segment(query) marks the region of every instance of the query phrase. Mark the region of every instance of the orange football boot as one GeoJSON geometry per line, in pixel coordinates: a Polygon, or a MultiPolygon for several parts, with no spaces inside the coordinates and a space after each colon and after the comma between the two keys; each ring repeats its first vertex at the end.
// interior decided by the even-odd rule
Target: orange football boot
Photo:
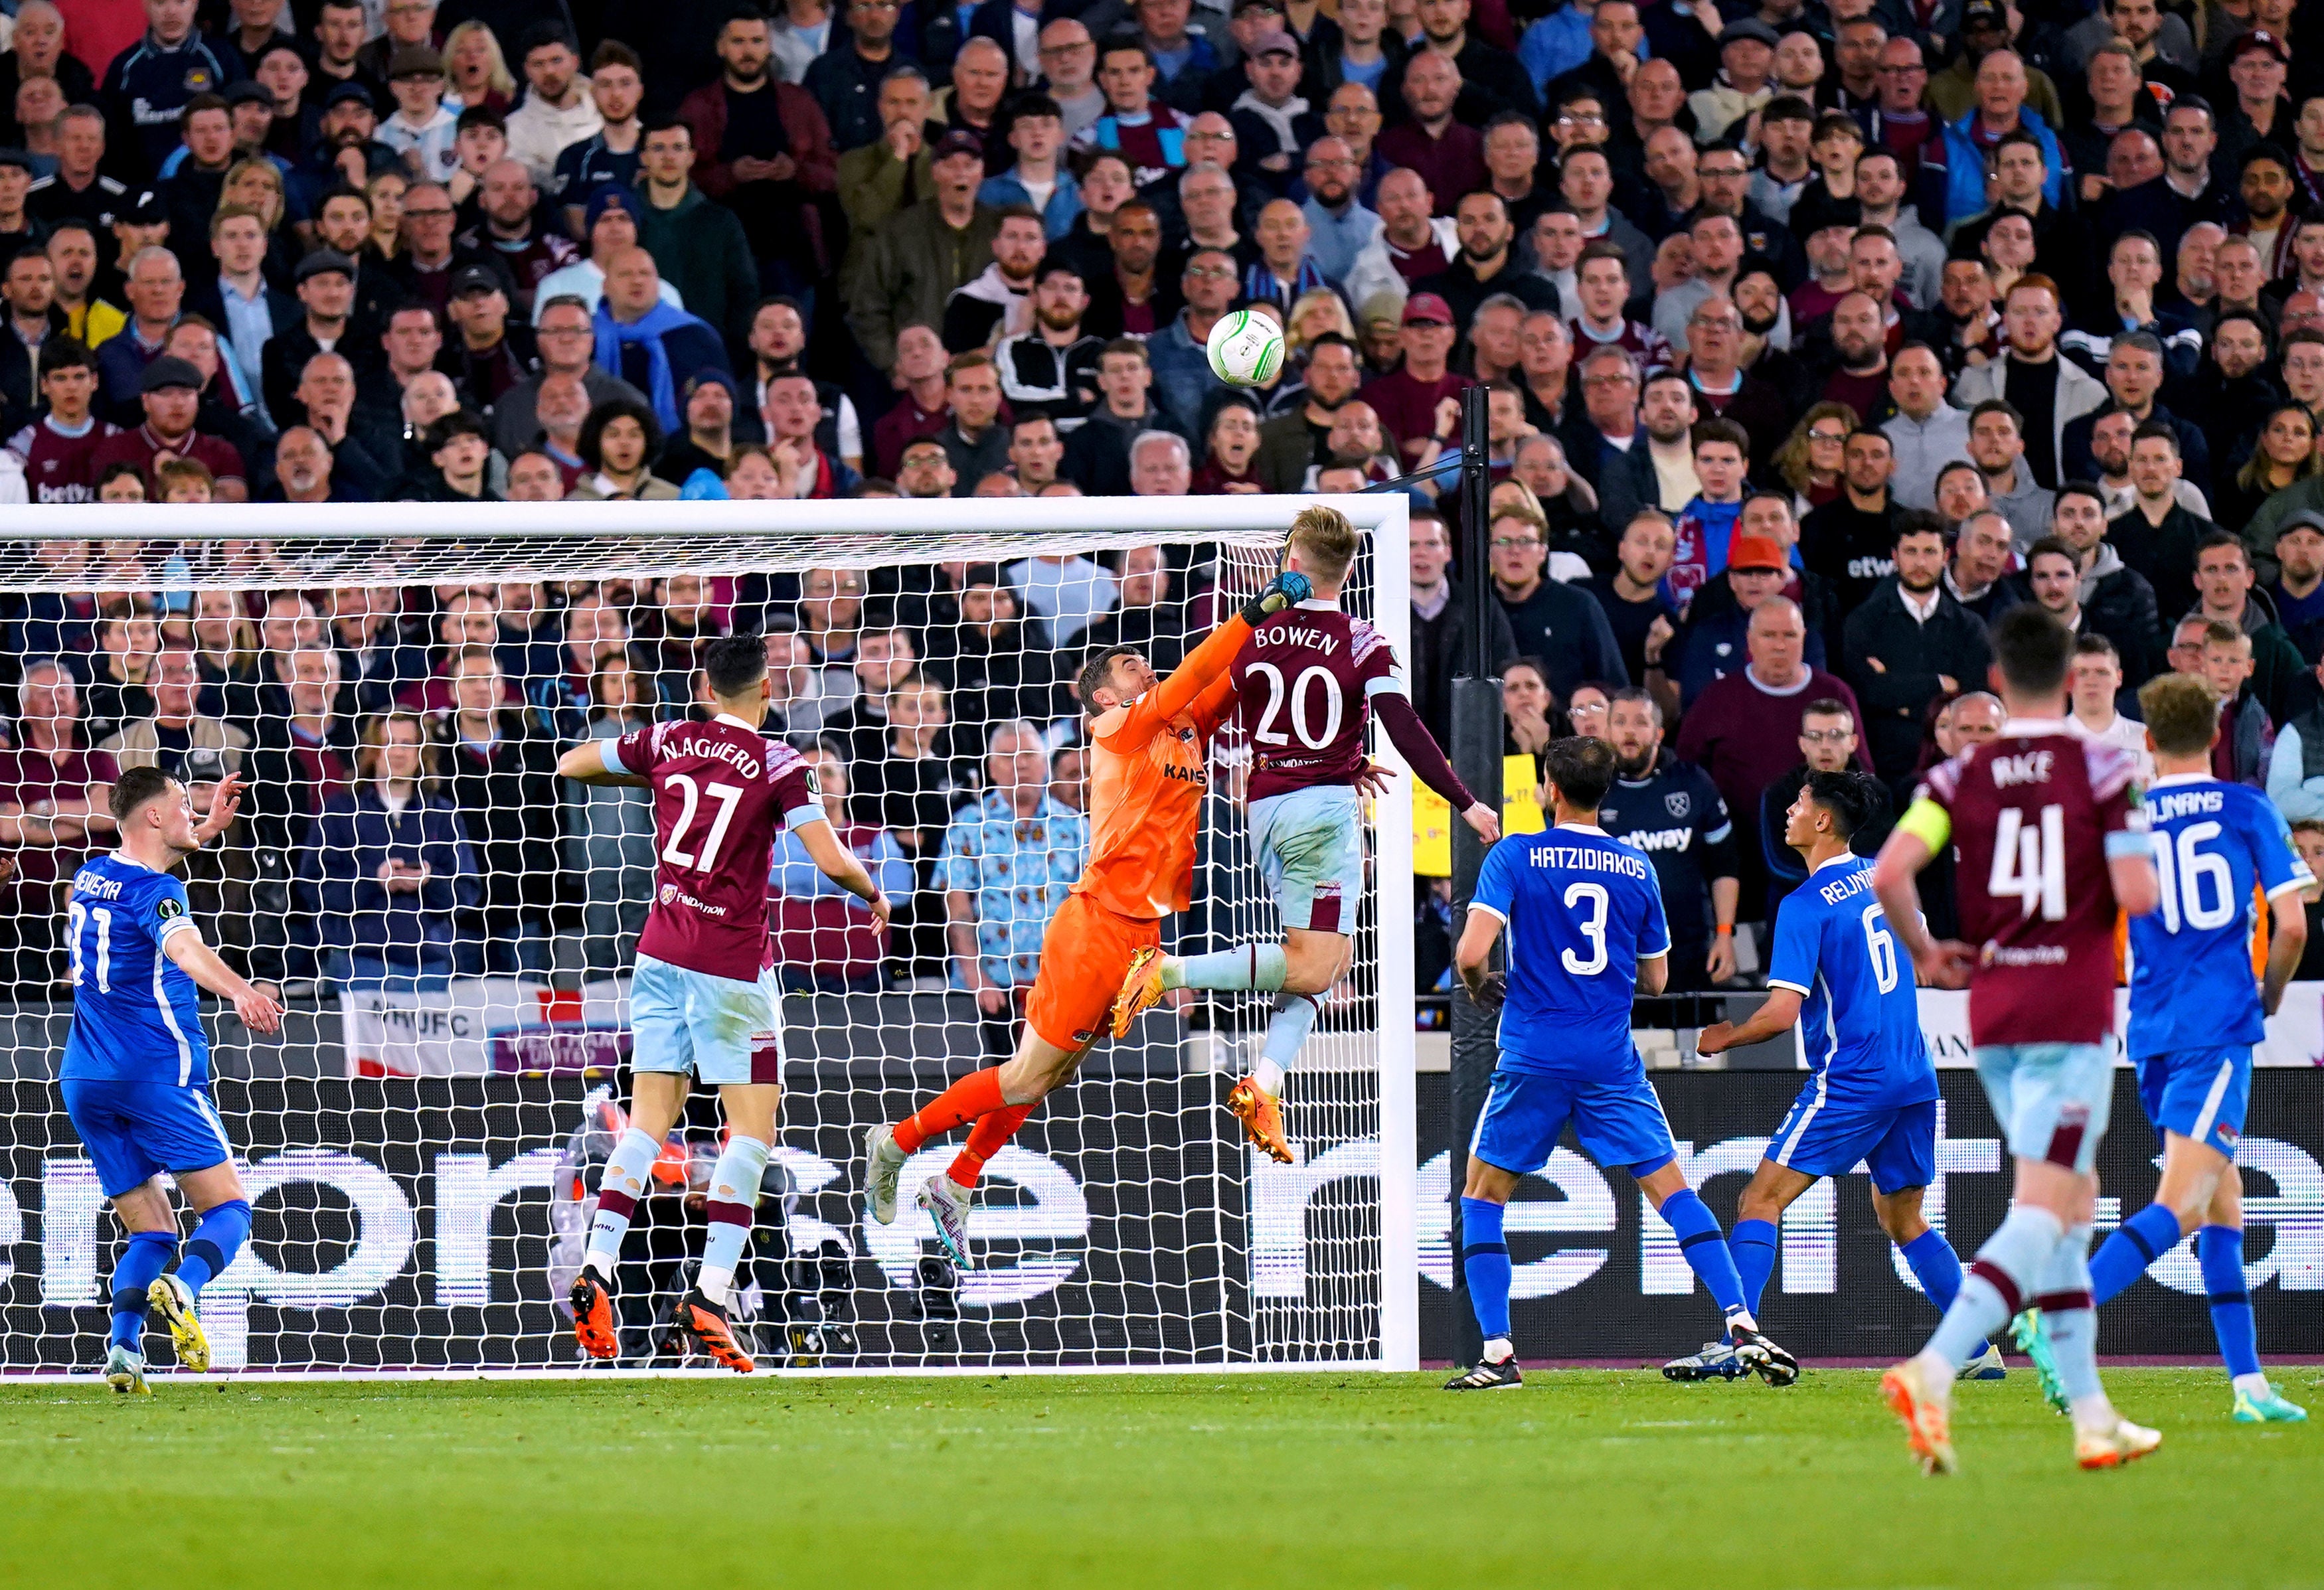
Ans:
{"type": "Polygon", "coordinates": [[[1242,1122],[1247,1138],[1277,1162],[1288,1165],[1295,1159],[1283,1129],[1279,1100],[1259,1087],[1255,1079],[1246,1078],[1236,1084],[1226,1098],[1229,1109],[1242,1122]]]}

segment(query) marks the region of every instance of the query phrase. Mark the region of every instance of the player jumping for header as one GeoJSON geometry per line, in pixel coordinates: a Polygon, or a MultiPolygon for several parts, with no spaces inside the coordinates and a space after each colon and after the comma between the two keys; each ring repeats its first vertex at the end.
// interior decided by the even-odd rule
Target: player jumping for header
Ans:
{"type": "Polygon", "coordinates": [[[1206,786],[1211,737],[1235,703],[1228,667],[1259,623],[1312,593],[1306,575],[1287,570],[1199,644],[1166,680],[1136,648],[1120,645],[1095,653],[1082,668],[1077,689],[1091,722],[1090,853],[1082,876],[1046,931],[1017,1055],[1004,1064],[973,1071],[902,1122],[872,1127],[866,1136],[871,1212],[883,1225],[896,1217],[902,1168],[929,1139],[973,1123],[969,1137],[948,1171],[923,1182],[915,1202],[931,1216],[941,1241],[957,1265],[970,1269],[966,1217],[982,1168],[1014,1135],[1040,1099],[1072,1077],[1084,1051],[1106,1027],[1114,996],[1135,956],[1158,945],[1161,920],[1189,905],[1197,826],[1206,786]]]}
{"type": "Polygon", "coordinates": [[[2276,1392],[2261,1369],[2244,1263],[2240,1184],[2234,1163],[2251,1086],[2253,1052],[2306,948],[2307,928],[2300,892],[2315,881],[2292,846],[2283,818],[2262,791],[2214,779],[2209,758],[2219,724],[2218,699],[2200,677],[2174,674],[2149,681],[2138,697],[2158,777],[2145,795],[2162,890],[2159,908],[2130,924],[2132,970],[2127,1043],[2145,1114],[2164,1140],[2163,1172],[2154,1199],[2102,1243],[2090,1265],[2094,1301],[2102,1306],[2192,1232],[2214,1328],[2234,1392],[2232,1416],[2238,1422],[2300,1421],[2306,1411],[2276,1392]],[[2272,925],[2264,980],[2252,968],[2255,892],[2270,901],[2272,925]]]}
{"type": "Polygon", "coordinates": [[[2063,721],[2074,636],[2039,606],[2007,612],[1993,627],[1996,682],[2010,714],[1998,737],[1935,767],[1877,859],[1873,884],[1892,933],[1904,941],[1923,980],[1939,987],[1969,988],[1971,1041],[1978,1071],[2016,1163],[2011,1212],[1978,1252],[1939,1328],[1920,1355],[1886,1373],[1881,1386],[1925,1473],[1951,1473],[1956,1463],[1949,1426],[1952,1383],[1983,1339],[2030,1305],[2044,1311],[2075,1429],[2078,1462],[2085,1468],[2112,1467],[2154,1451],[2162,1437],[2119,1416],[2104,1392],[2097,1365],[2089,1245],[2097,1188],[2094,1163],[2112,1098],[2113,933],[2117,907],[2136,917],[2155,908],[2160,891],[2133,759],[2126,751],[2078,739],[2063,721]],[[1919,914],[1915,876],[1950,843],[1955,847],[1960,922],[1977,944],[1933,942],[1919,914]]]}
{"type": "Polygon", "coordinates": [[[676,1325],[717,1364],[742,1374],[755,1366],[732,1332],[727,1309],[771,1148],[782,1071],[779,986],[763,969],[770,905],[766,881],[777,827],[792,828],[821,873],[863,900],[882,926],[890,906],[861,862],[835,835],[808,767],[798,751],[761,735],[770,691],[761,637],[745,633],[717,639],[704,651],[703,668],[715,714],[707,722],[676,721],[572,748],[559,759],[558,773],[579,783],[647,786],[654,791],[658,887],[639,944],[630,997],[634,1089],[627,1128],[604,1165],[582,1270],[567,1297],[579,1345],[590,1358],[613,1359],[620,1350],[612,1295],[622,1242],[657,1159],[685,1104],[690,1074],[716,1088],[731,1134],[713,1170],[705,1207],[709,1229],[695,1285],[677,1308],[676,1325]]]}
{"type": "MultiPolygon", "coordinates": [[[[1948,1240],[1922,1217],[1923,1194],[1934,1177],[1939,1088],[1920,1022],[1916,989],[1871,889],[1872,861],[1851,852],[1849,840],[1886,808],[1886,795],[1868,774],[1811,772],[1788,811],[1784,841],[1801,855],[1809,871],[1803,885],[1784,898],[1777,916],[1766,1004],[1740,1026],[1722,1021],[1702,1031],[1698,1052],[1711,1056],[1782,1034],[1797,1024],[1812,1078],[1803,1087],[1742,1193],[1729,1243],[1741,1276],[1745,1302],[1756,1313],[1774,1267],[1781,1214],[1822,1178],[1845,1175],[1861,1161],[1870,1169],[1876,1217],[1940,1311],[1950,1307],[1960,1285],[1962,1268],[1948,1240]]],[[[1719,1342],[1665,1367],[1672,1379],[1735,1378],[1748,1372],[1730,1343],[1719,1342]]],[[[1999,1377],[2000,1354],[1987,1346],[1968,1373],[1999,1377]]]]}
{"type": "Polygon", "coordinates": [[[1503,1233],[1506,1208],[1521,1178],[1545,1165],[1569,1120],[1582,1148],[1600,1165],[1626,1164],[1720,1307],[1728,1337],[1741,1362],[1773,1385],[1789,1384],[1798,1376],[1795,1359],[1761,1333],[1746,1301],[1735,1261],[1713,1216],[1678,1165],[1676,1144],[1631,1036],[1630,1017],[1636,993],[1659,994],[1666,983],[1670,936],[1655,872],[1645,852],[1605,834],[1596,819],[1616,770],[1612,749],[1598,740],[1570,738],[1553,742],[1543,760],[1554,826],[1547,832],[1503,839],[1486,855],[1454,960],[1471,997],[1490,1006],[1507,990],[1499,1029],[1499,1057],[1471,1146],[1462,1203],[1462,1261],[1472,1307],[1485,1339],[1480,1364],[1444,1386],[1451,1392],[1514,1388],[1523,1383],[1510,1334],[1511,1261],[1503,1233]],[[1489,970],[1492,951],[1506,927],[1509,939],[1506,979],[1489,970]]]}
{"type": "Polygon", "coordinates": [[[217,786],[208,815],[198,831],[184,786],[154,767],[122,772],[108,800],[120,848],[85,862],[73,878],[66,915],[74,1014],[60,1072],[62,1100],[129,1240],[112,1276],[111,1328],[105,1375],[116,1392],[146,1393],[143,1336],[148,1308],[158,1310],[171,1336],[180,1366],[198,1372],[209,1368],[209,1346],[195,1310],[203,1286],[228,1267],[249,1236],[253,1216],[222,1122],[208,1096],[208,1041],[200,1019],[198,986],[230,1001],[245,1027],[265,1034],[279,1030],[282,1007],[230,969],[204,941],[174,868],[233,823],[242,786],[232,777],[217,786]],[[198,1218],[180,1258],[178,1218],[159,1177],[170,1174],[198,1218]]]}
{"type": "Polygon", "coordinates": [[[1349,967],[1363,869],[1359,785],[1377,773],[1365,758],[1366,727],[1374,713],[1422,781],[1445,798],[1489,843],[1499,836],[1499,818],[1465,788],[1406,697],[1389,644],[1376,630],[1340,611],[1338,598],[1358,550],[1359,534],[1339,510],[1318,505],[1301,511],[1290,528],[1283,566],[1306,575],[1315,594],[1259,624],[1233,663],[1232,676],[1252,750],[1249,819],[1256,855],[1278,906],[1286,934],[1281,943],[1250,943],[1185,959],[1143,949],[1132,960],[1112,1009],[1111,1033],[1124,1036],[1135,1016],[1176,988],[1268,991],[1277,995],[1254,1074],[1235,1084],[1227,1099],[1251,1140],[1281,1163],[1292,1162],[1279,1112],[1286,1072],[1317,1018],[1320,1000],[1349,967]]]}

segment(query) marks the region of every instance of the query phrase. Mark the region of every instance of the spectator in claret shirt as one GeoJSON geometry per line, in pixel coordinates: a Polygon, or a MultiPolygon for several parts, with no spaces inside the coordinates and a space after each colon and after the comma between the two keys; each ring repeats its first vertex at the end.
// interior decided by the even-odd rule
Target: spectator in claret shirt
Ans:
{"type": "Polygon", "coordinates": [[[50,953],[55,940],[55,892],[93,845],[114,832],[104,799],[118,771],[111,755],[93,749],[81,715],[78,694],[71,674],[55,658],[37,658],[26,665],[15,694],[17,711],[8,746],[0,749],[0,836],[15,846],[15,872],[0,886],[0,899],[13,908],[0,913],[0,956],[14,952],[13,979],[20,983],[46,984],[51,979],[50,953]]]}
{"type": "Polygon", "coordinates": [[[1401,314],[1403,363],[1397,370],[1366,384],[1360,394],[1397,441],[1406,462],[1415,467],[1427,461],[1434,447],[1449,441],[1458,431],[1460,393],[1471,383],[1470,378],[1449,372],[1448,362],[1457,334],[1449,306],[1434,294],[1416,292],[1406,299],[1401,314]]]}
{"type": "MultiPolygon", "coordinates": [[[[878,992],[886,937],[862,902],[826,878],[810,859],[794,830],[779,831],[770,859],[770,891],[774,897],[771,933],[779,977],[786,990],[796,992],[878,992]]],[[[841,844],[858,855],[890,899],[901,907],[912,899],[916,886],[915,871],[893,837],[877,824],[854,821],[848,810],[849,786],[846,761],[825,744],[804,752],[821,803],[841,844]]]]}
{"type": "Polygon", "coordinates": [[[500,665],[491,646],[469,646],[452,658],[450,680],[453,709],[436,721],[444,779],[442,786],[484,872],[480,881],[482,933],[473,924],[456,949],[462,972],[546,975],[550,911],[558,896],[556,746],[534,728],[525,712],[509,703],[500,665]]]}

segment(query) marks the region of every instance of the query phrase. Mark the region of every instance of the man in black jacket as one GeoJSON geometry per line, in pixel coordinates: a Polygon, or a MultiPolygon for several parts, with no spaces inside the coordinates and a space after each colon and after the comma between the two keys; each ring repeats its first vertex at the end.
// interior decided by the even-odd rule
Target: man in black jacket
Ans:
{"type": "Polygon", "coordinates": [[[1854,612],[1894,571],[1893,551],[1901,514],[1889,488],[1895,464],[1893,443],[1882,430],[1868,427],[1857,429],[1845,440],[1841,496],[1808,513],[1801,526],[1800,553],[1804,565],[1831,585],[1843,612],[1854,612]]]}
{"type": "Polygon", "coordinates": [[[1623,659],[1603,611],[1588,594],[1546,577],[1548,528],[1543,513],[1527,504],[1511,501],[1495,512],[1491,524],[1491,572],[1498,604],[1507,615],[1519,655],[1541,659],[1549,688],[1561,703],[1582,683],[1629,685],[1623,659]]]}
{"type": "MultiPolygon", "coordinates": [[[[1415,508],[1410,517],[1408,561],[1411,593],[1411,631],[1412,698],[1418,715],[1441,745],[1451,744],[1451,683],[1462,666],[1463,603],[1461,584],[1447,575],[1454,556],[1447,525],[1435,509],[1415,508]]],[[[1487,602],[1487,616],[1491,636],[1489,666],[1497,672],[1518,656],[1508,618],[1498,602],[1487,602]]]]}
{"type": "Polygon", "coordinates": [[[1931,701],[1977,687],[1985,678],[1992,657],[1986,626],[1944,588],[1945,550],[1941,523],[1933,514],[1912,510],[1899,516],[1893,548],[1895,574],[1880,582],[1847,619],[1843,633],[1841,672],[1855,691],[1866,717],[1864,728],[1873,770],[1894,788],[1914,773],[1922,744],[1922,724],[1931,701]]]}
{"type": "Polygon", "coordinates": [[[1607,730],[1616,758],[1616,779],[1600,805],[1599,823],[1608,833],[1648,853],[1664,898],[1671,942],[1667,992],[1703,991],[1734,975],[1733,924],[1740,892],[1735,832],[1724,799],[1703,770],[1665,749],[1662,709],[1643,688],[1617,689],[1609,702],[1607,730]]]}

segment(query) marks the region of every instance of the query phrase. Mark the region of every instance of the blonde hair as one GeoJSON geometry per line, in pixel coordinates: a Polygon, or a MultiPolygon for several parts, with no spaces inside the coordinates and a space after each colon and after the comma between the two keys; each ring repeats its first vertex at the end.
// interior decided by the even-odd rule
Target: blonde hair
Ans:
{"type": "Polygon", "coordinates": [[[1811,483],[1811,446],[1808,432],[1821,419],[1840,418],[1848,435],[1862,428],[1860,418],[1854,408],[1845,403],[1828,400],[1815,403],[1805,410],[1772,460],[1777,472],[1794,492],[1805,493],[1811,483]]]}
{"type": "Polygon", "coordinates": [[[1314,573],[1325,582],[1334,582],[1343,579],[1360,545],[1359,534],[1345,516],[1336,509],[1318,504],[1304,509],[1293,520],[1287,538],[1287,544],[1302,552],[1314,565],[1314,573]]]}
{"type": "Polygon", "coordinates": [[[474,19],[458,23],[447,33],[440,54],[446,64],[446,80],[448,87],[452,84],[450,63],[463,43],[473,34],[481,34],[485,41],[489,62],[487,84],[492,90],[504,97],[514,97],[516,85],[498,41],[492,29],[484,22],[474,19]]]}
{"type": "MultiPolygon", "coordinates": [[[[266,158],[241,160],[231,166],[221,185],[221,194],[234,189],[238,182],[246,176],[255,175],[266,181],[272,197],[272,214],[254,211],[261,221],[263,229],[271,235],[282,221],[288,205],[281,170],[266,158]]],[[[216,216],[211,226],[215,234],[216,216]]],[[[222,200],[221,210],[227,207],[222,200]]]]}
{"type": "Polygon", "coordinates": [[[2138,700],[2148,733],[2158,751],[2172,756],[2195,756],[2209,749],[2218,729],[2219,698],[2207,681],[2190,675],[2167,674],[2148,681],[2138,692],[2138,700]]]}
{"type": "Polygon", "coordinates": [[[1352,342],[1356,339],[1356,330],[1344,300],[1331,288],[1316,288],[1300,295],[1294,302],[1286,317],[1286,345],[1289,357],[1297,358],[1306,352],[1307,338],[1301,329],[1302,321],[1309,311],[1320,308],[1328,308],[1333,315],[1333,323],[1327,330],[1337,332],[1352,342]]]}

